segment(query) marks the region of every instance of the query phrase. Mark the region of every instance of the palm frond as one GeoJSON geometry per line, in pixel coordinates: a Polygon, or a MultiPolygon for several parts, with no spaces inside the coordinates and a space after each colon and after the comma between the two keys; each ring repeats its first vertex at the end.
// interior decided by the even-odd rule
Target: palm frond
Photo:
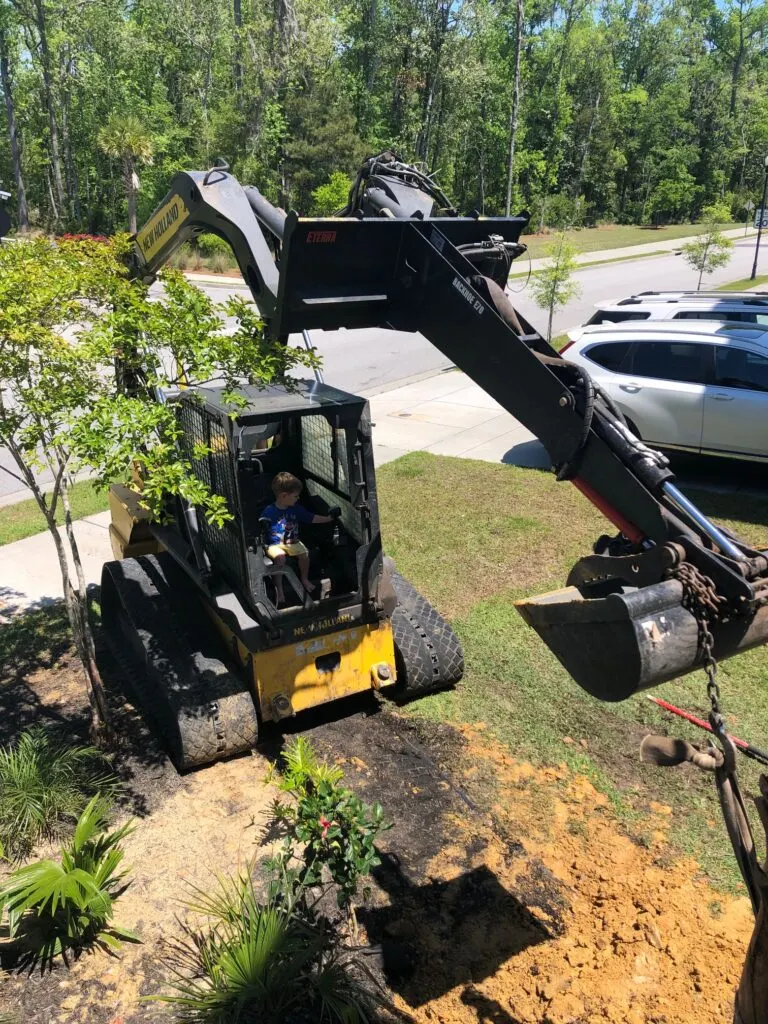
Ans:
{"type": "Polygon", "coordinates": [[[202,930],[187,929],[186,939],[176,944],[166,962],[174,976],[173,991],[155,998],[174,1005],[177,1020],[189,1024],[220,1024],[225,1021],[258,1020],[264,1024],[277,1024],[292,1017],[345,1024],[366,1024],[366,994],[334,951],[336,939],[332,931],[319,928],[293,910],[291,902],[278,898],[260,902],[249,872],[218,881],[213,893],[194,888],[194,900],[186,906],[211,917],[211,923],[202,930]]]}
{"type": "Polygon", "coordinates": [[[0,747],[0,839],[10,860],[19,860],[28,855],[39,840],[55,838],[75,822],[89,796],[100,791],[105,797],[114,793],[119,782],[108,767],[100,751],[92,747],[73,747],[56,740],[49,729],[37,726],[25,731],[12,746],[0,747]]]}
{"type": "MultiPolygon", "coordinates": [[[[7,914],[11,936],[16,935],[22,916],[32,914],[41,924],[41,939],[37,954],[43,961],[50,960],[67,946],[81,947],[97,941],[112,948],[119,944],[122,933],[110,925],[121,881],[126,873],[117,873],[124,855],[119,843],[133,827],[130,822],[111,832],[105,832],[108,803],[97,795],[88,804],[78,819],[72,841],[61,850],[61,862],[47,859],[21,867],[11,873],[0,888],[0,911],[7,914]]],[[[128,933],[135,942],[136,937],[128,933]]]]}

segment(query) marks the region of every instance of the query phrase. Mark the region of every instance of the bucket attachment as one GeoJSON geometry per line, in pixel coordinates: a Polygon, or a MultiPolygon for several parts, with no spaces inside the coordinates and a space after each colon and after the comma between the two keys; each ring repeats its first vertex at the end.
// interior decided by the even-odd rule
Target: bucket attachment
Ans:
{"type": "MultiPolygon", "coordinates": [[[[702,661],[697,620],[682,604],[683,588],[678,580],[669,580],[641,588],[621,587],[605,596],[586,598],[575,586],[518,601],[516,606],[527,623],[532,626],[575,681],[586,691],[601,700],[615,702],[623,700],[642,690],[661,684],[701,666],[702,661]]],[[[712,624],[715,657],[720,660],[768,641],[768,606],[712,624]]]]}

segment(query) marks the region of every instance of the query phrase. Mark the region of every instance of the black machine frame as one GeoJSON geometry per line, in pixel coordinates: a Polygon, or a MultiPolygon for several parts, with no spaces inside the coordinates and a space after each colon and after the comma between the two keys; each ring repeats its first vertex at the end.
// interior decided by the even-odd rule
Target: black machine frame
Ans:
{"type": "MultiPolygon", "coordinates": [[[[248,633],[253,649],[278,646],[305,632],[310,601],[277,609],[265,584],[270,574],[258,532],[258,513],[272,500],[269,485],[273,474],[286,467],[285,449],[294,451],[289,461],[301,474],[308,492],[316,501],[324,489],[343,505],[341,526],[355,541],[355,586],[323,600],[321,619],[327,623],[312,630],[314,636],[335,630],[340,623],[374,623],[386,616],[387,604],[380,592],[383,556],[375,481],[370,411],[366,400],[321,383],[298,381],[294,392],[243,386],[242,393],[252,403],[234,415],[224,399],[226,388],[209,387],[179,394],[177,406],[185,451],[200,478],[237,513],[222,529],[185,514],[176,517],[184,525],[189,549],[197,555],[195,581],[202,585],[211,601],[229,586],[241,597],[259,628],[248,633]],[[341,487],[334,459],[334,479],[325,478],[308,464],[305,454],[304,424],[319,417],[344,438],[347,488],[341,487]],[[278,448],[250,458],[239,458],[238,435],[241,429],[277,421],[299,427],[299,433],[278,448]],[[261,498],[249,516],[247,489],[258,466],[261,498]],[[195,457],[192,449],[197,441],[209,448],[209,454],[195,457]]],[[[186,551],[181,550],[171,528],[152,525],[157,538],[187,567],[186,551]]],[[[295,577],[291,589],[299,590],[295,577]]]]}

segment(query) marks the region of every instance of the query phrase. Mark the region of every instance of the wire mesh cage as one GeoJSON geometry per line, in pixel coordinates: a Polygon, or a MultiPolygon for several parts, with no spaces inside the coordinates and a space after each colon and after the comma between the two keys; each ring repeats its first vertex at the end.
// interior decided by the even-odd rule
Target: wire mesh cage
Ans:
{"type": "Polygon", "coordinates": [[[214,569],[240,589],[246,590],[248,586],[242,526],[237,515],[238,499],[234,464],[227,434],[221,422],[201,405],[191,400],[184,400],[179,403],[179,419],[183,434],[182,446],[185,456],[189,459],[195,476],[215,494],[224,498],[228,510],[235,516],[220,527],[207,521],[204,515],[199,516],[199,527],[205,547],[214,569]]]}
{"type": "Polygon", "coordinates": [[[309,493],[320,498],[330,507],[337,505],[342,509],[341,521],[348,532],[360,544],[363,540],[361,515],[353,506],[350,499],[349,470],[349,459],[346,429],[331,424],[324,415],[303,416],[301,424],[302,460],[304,470],[308,474],[306,486],[309,493]]]}

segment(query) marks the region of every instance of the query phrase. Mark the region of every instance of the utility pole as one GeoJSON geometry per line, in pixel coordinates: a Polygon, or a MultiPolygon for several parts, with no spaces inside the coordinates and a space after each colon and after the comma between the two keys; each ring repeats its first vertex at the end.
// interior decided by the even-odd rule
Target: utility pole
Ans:
{"type": "Polygon", "coordinates": [[[766,200],[768,193],[768,155],[764,159],[764,179],[761,205],[759,211],[760,217],[759,221],[754,260],[750,280],[755,280],[757,272],[758,257],[762,231],[763,220],[765,216],[766,200]]]}

